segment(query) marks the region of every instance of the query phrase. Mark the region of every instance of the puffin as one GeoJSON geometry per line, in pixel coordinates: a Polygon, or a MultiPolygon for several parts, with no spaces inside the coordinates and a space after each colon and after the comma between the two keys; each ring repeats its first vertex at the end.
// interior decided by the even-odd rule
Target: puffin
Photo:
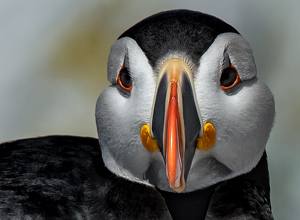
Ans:
{"type": "Polygon", "coordinates": [[[97,100],[95,113],[98,134],[98,138],[59,135],[31,138],[7,142],[0,145],[0,219],[102,219],[106,220],[125,219],[159,219],[190,220],[259,219],[268,220],[273,219],[271,208],[269,177],[266,146],[274,121],[275,113],[275,105],[273,96],[267,85],[258,78],[256,66],[250,45],[235,28],[214,16],[196,11],[180,9],[160,12],[144,19],[124,32],[111,47],[107,65],[107,79],[112,84],[102,92],[97,100]]]}

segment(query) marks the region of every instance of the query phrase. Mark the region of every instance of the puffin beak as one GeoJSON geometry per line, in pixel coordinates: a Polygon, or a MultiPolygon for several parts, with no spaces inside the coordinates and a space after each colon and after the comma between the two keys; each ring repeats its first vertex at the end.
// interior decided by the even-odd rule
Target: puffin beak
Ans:
{"type": "Polygon", "coordinates": [[[194,91],[192,71],[189,67],[183,60],[177,58],[173,58],[164,63],[159,72],[158,79],[152,113],[151,130],[151,136],[157,140],[160,150],[163,154],[166,165],[166,175],[168,179],[170,187],[177,192],[183,191],[185,187],[185,181],[191,165],[196,146],[195,142],[197,138],[202,135],[202,122],[194,91]]]}

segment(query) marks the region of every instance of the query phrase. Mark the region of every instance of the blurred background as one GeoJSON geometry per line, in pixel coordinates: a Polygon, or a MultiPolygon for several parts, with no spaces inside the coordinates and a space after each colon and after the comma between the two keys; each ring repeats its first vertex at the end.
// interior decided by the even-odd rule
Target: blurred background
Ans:
{"type": "Polygon", "coordinates": [[[300,58],[300,1],[258,0],[247,1],[229,0],[225,1],[213,0],[154,0],[150,1],[130,0],[89,0],[85,1],[75,0],[53,0],[49,1],[33,0],[0,0],[0,143],[16,139],[54,134],[89,136],[97,137],[94,113],[97,97],[104,88],[109,85],[106,79],[106,64],[110,48],[120,34],[143,18],[163,10],[182,8],[198,10],[218,17],[235,27],[249,42],[253,50],[259,77],[268,84],[275,97],[277,114],[276,121],[267,146],[271,179],[271,190],[272,207],[275,219],[299,219],[300,213],[300,164],[299,129],[300,119],[299,115],[300,105],[300,58]]]}

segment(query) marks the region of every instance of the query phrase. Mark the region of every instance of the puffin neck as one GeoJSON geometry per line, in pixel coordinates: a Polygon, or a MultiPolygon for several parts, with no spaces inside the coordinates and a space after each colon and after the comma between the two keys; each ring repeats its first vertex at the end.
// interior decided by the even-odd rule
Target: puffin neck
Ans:
{"type": "Polygon", "coordinates": [[[268,201],[270,201],[270,193],[269,174],[267,158],[267,155],[265,150],[260,160],[256,166],[249,172],[236,177],[233,179],[240,180],[244,180],[253,182],[257,183],[262,190],[263,190],[268,201]]]}
{"type": "Polygon", "coordinates": [[[211,198],[215,191],[215,188],[220,184],[215,184],[215,185],[202,189],[191,192],[185,193],[176,193],[164,191],[157,189],[164,198],[168,208],[173,220],[177,220],[185,219],[194,220],[205,219],[205,218],[211,198]]]}

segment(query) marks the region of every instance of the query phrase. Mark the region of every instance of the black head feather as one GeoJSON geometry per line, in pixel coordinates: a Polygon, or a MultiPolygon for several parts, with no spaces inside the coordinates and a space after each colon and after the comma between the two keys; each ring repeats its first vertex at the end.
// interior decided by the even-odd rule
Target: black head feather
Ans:
{"type": "Polygon", "coordinates": [[[194,64],[198,66],[200,58],[209,47],[218,35],[222,33],[229,32],[238,33],[238,31],[228,24],[221,20],[213,16],[196,11],[186,10],[172,10],[159,13],[151,16],[141,21],[123,33],[119,38],[128,37],[134,39],[144,52],[149,60],[150,64],[155,68],[156,62],[169,52],[180,52],[186,55],[194,64]]]}

